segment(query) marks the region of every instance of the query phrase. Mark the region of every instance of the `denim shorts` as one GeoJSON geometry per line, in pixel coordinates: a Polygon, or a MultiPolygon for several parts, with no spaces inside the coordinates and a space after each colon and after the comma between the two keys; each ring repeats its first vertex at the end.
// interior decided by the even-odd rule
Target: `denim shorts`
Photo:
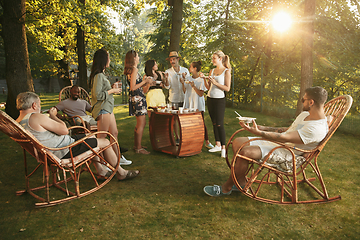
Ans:
{"type": "Polygon", "coordinates": [[[101,109],[98,115],[99,116],[103,114],[109,114],[111,113],[103,109],[101,109]]]}

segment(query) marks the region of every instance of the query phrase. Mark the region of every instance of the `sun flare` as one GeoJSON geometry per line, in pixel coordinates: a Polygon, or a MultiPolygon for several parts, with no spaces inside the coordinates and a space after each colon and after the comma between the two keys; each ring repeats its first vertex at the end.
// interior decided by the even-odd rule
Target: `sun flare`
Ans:
{"type": "Polygon", "coordinates": [[[292,23],[292,20],[289,14],[284,12],[278,12],[274,17],[272,21],[273,28],[280,32],[283,32],[289,29],[292,23]]]}

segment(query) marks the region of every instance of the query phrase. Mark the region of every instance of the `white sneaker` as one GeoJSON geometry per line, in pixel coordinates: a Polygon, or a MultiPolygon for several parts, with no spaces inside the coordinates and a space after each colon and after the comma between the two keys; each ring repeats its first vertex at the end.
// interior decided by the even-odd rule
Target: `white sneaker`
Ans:
{"type": "Polygon", "coordinates": [[[128,160],[123,156],[125,155],[122,155],[120,161],[120,165],[128,165],[132,164],[132,161],[128,160]]]}
{"type": "Polygon", "coordinates": [[[216,145],[214,145],[216,146],[210,149],[209,148],[209,152],[220,152],[221,151],[221,147],[216,145]]]}
{"type": "Polygon", "coordinates": [[[221,158],[226,158],[226,149],[221,149],[221,158]]]}

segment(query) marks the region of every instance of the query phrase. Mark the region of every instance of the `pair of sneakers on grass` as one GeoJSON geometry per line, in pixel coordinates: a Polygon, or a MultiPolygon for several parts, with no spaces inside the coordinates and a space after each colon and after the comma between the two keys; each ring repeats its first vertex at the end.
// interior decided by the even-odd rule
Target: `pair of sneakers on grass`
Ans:
{"type": "Polygon", "coordinates": [[[223,148],[220,146],[216,145],[214,146],[210,143],[205,145],[207,146],[205,147],[209,148],[209,152],[221,152],[221,156],[222,158],[226,158],[226,152],[225,148],[223,148]]]}

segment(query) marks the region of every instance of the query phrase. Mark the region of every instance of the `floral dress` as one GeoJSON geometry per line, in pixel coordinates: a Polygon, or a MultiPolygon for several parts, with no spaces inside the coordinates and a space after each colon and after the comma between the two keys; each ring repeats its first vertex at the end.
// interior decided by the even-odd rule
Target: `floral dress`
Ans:
{"type": "MultiPolygon", "coordinates": [[[[147,106],[146,99],[142,86],[134,91],[129,91],[129,116],[134,116],[147,115],[147,106]]],[[[136,84],[138,84],[142,82],[142,80],[140,74],[138,74],[136,80],[136,84]]],[[[130,85],[130,81],[128,78],[128,82],[130,85]]]]}

